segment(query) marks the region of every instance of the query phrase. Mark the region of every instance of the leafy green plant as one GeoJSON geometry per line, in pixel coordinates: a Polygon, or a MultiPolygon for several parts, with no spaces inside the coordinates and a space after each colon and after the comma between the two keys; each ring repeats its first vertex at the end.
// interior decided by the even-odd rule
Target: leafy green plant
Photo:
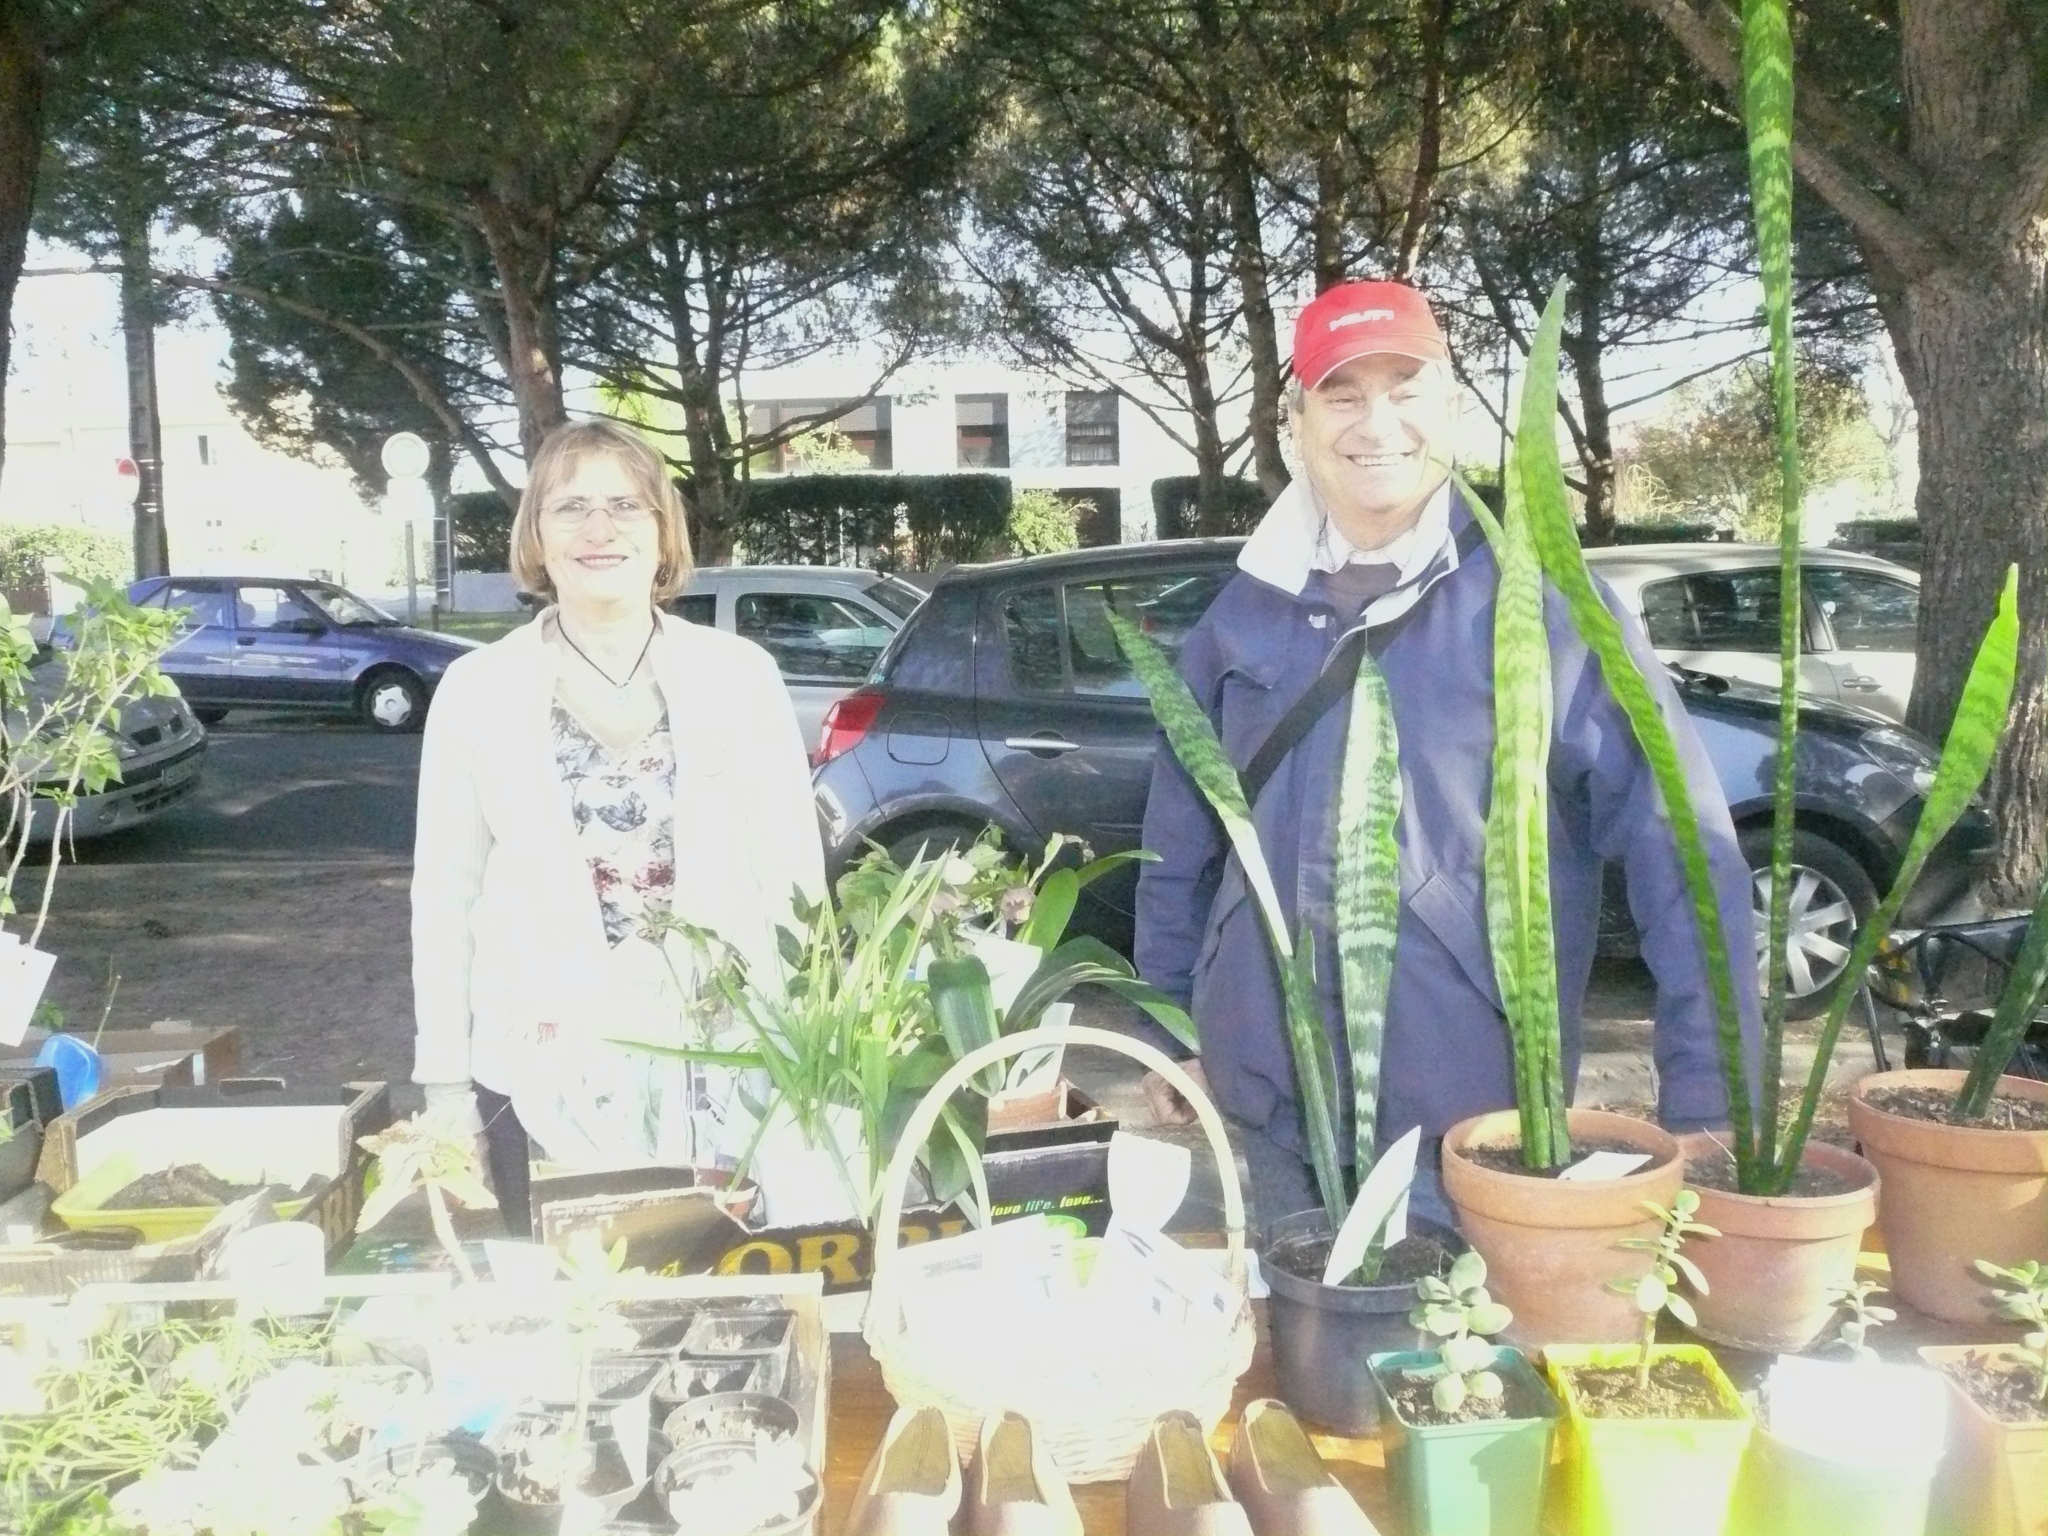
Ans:
{"type": "Polygon", "coordinates": [[[1897,1318],[1895,1309],[1874,1304],[1870,1298],[1887,1290],[1874,1280],[1859,1279],[1837,1289],[1830,1297],[1833,1307],[1846,1314],[1837,1330],[1834,1342],[1859,1362],[1875,1362],[1878,1356],[1868,1342],[1870,1331],[1897,1318]]]}
{"type": "Polygon", "coordinates": [[[2048,875],[2044,877],[2021,948],[1997,1002],[1992,1021],[1980,1043],[1950,1116],[1953,1123],[1965,1125],[1981,1121],[1988,1111],[1999,1080],[2048,996],[2048,875]]]}
{"type": "Polygon", "coordinates": [[[1631,1297],[1640,1318],[1636,1383],[1639,1391],[1646,1391],[1658,1319],[1667,1312],[1687,1327],[1696,1327],[1697,1318],[1691,1304],[1677,1288],[1681,1275],[1697,1294],[1709,1294],[1708,1282],[1695,1263],[1680,1251],[1688,1237],[1721,1235],[1717,1228],[1693,1220],[1700,1206],[1698,1192],[1682,1187],[1668,1209],[1648,1200],[1641,1203],[1662,1225],[1657,1237],[1623,1238],[1616,1246],[1651,1254],[1650,1267],[1639,1279],[1610,1281],[1610,1287],[1631,1297]]]}
{"type": "Polygon", "coordinates": [[[1996,1306],[2000,1316],[2023,1324],[2028,1328],[2014,1354],[2034,1371],[2036,1401],[2048,1405],[2048,1266],[2034,1259],[2012,1267],[2002,1267],[1981,1259],[1974,1262],[1975,1269],[1988,1281],[1996,1294],[1996,1306]]]}
{"type": "Polygon", "coordinates": [[[356,1225],[359,1232],[373,1228],[416,1190],[424,1191],[435,1236],[465,1282],[473,1284],[477,1278],[453,1226],[449,1202],[471,1209],[495,1209],[497,1200],[484,1185],[475,1135],[458,1110],[426,1110],[375,1134],[358,1138],[359,1145],[376,1160],[376,1182],[365,1199],[356,1225]]]}
{"type": "Polygon", "coordinates": [[[1078,541],[1075,507],[1050,489],[1034,487],[1014,491],[1009,516],[1009,542],[1016,555],[1051,553],[1076,548],[1078,541]]]}
{"type": "Polygon", "coordinates": [[[378,1536],[464,1536],[475,1520],[481,1499],[458,1470],[444,1464],[429,1464],[366,1503],[360,1512],[363,1529],[378,1536]]]}
{"type": "Polygon", "coordinates": [[[1486,1287],[1487,1270],[1482,1255],[1470,1249],[1456,1258],[1446,1276],[1423,1275],[1416,1283],[1418,1302],[1409,1315],[1409,1323],[1440,1341],[1435,1365],[1409,1369],[1404,1373],[1409,1379],[1433,1383],[1431,1397],[1439,1412],[1456,1414],[1468,1398],[1499,1400],[1504,1390],[1501,1379],[1491,1368],[1496,1350],[1491,1338],[1505,1330],[1514,1320],[1510,1309],[1492,1298],[1486,1287]]]}

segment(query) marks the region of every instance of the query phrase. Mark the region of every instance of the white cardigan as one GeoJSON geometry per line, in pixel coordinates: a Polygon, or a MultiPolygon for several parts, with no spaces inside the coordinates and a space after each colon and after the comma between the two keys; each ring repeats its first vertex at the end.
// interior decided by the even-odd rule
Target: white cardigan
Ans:
{"type": "MultiPolygon", "coordinates": [[[[604,1023],[607,944],[590,871],[577,845],[567,794],[557,774],[549,725],[557,661],[542,632],[551,610],[496,642],[460,658],[447,669],[427,717],[421,761],[412,896],[413,973],[417,1032],[414,1081],[429,1085],[478,1084],[511,1093],[509,1038],[535,1021],[604,1023]]],[[[663,615],[648,657],[667,704],[678,760],[675,815],[678,916],[715,930],[756,968],[775,965],[775,928],[792,925],[792,891],[816,901],[824,887],[822,851],[805,750],[785,687],[770,656],[752,641],[663,615]]]]}

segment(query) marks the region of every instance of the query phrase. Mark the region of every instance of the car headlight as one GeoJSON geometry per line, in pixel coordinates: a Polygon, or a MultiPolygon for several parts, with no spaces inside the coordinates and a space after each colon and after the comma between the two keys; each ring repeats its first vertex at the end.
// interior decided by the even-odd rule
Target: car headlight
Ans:
{"type": "Polygon", "coordinates": [[[1929,792],[1934,782],[1938,756],[1927,743],[1907,732],[1889,727],[1878,727],[1863,734],[1862,745],[1873,760],[1891,774],[1923,796],[1929,792]]]}

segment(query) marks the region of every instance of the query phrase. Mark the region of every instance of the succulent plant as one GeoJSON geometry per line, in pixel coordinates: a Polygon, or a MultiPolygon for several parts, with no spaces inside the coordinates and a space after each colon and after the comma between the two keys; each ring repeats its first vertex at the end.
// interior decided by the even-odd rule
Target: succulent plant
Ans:
{"type": "Polygon", "coordinates": [[[1408,1315],[1411,1324],[1440,1341],[1435,1365],[1414,1368],[1403,1373],[1412,1380],[1432,1383],[1432,1400],[1439,1412],[1456,1414],[1469,1397],[1495,1401],[1503,1395],[1503,1382],[1492,1368],[1496,1354],[1492,1338],[1507,1328],[1514,1318],[1509,1308],[1492,1298],[1486,1286],[1487,1273],[1484,1258],[1474,1250],[1459,1255],[1445,1276],[1422,1276],[1416,1283],[1417,1302],[1408,1315]]]}

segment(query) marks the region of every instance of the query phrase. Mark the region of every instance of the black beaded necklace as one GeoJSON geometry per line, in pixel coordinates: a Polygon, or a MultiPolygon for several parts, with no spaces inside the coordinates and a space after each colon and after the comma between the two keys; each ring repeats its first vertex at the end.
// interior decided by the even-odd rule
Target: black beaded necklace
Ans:
{"type": "Polygon", "coordinates": [[[658,620],[650,626],[648,637],[633,665],[623,679],[615,679],[584,652],[569,633],[566,626],[558,618],[557,631],[579,658],[617,691],[623,691],[633,680],[646,657],[658,627],[658,620]]]}

